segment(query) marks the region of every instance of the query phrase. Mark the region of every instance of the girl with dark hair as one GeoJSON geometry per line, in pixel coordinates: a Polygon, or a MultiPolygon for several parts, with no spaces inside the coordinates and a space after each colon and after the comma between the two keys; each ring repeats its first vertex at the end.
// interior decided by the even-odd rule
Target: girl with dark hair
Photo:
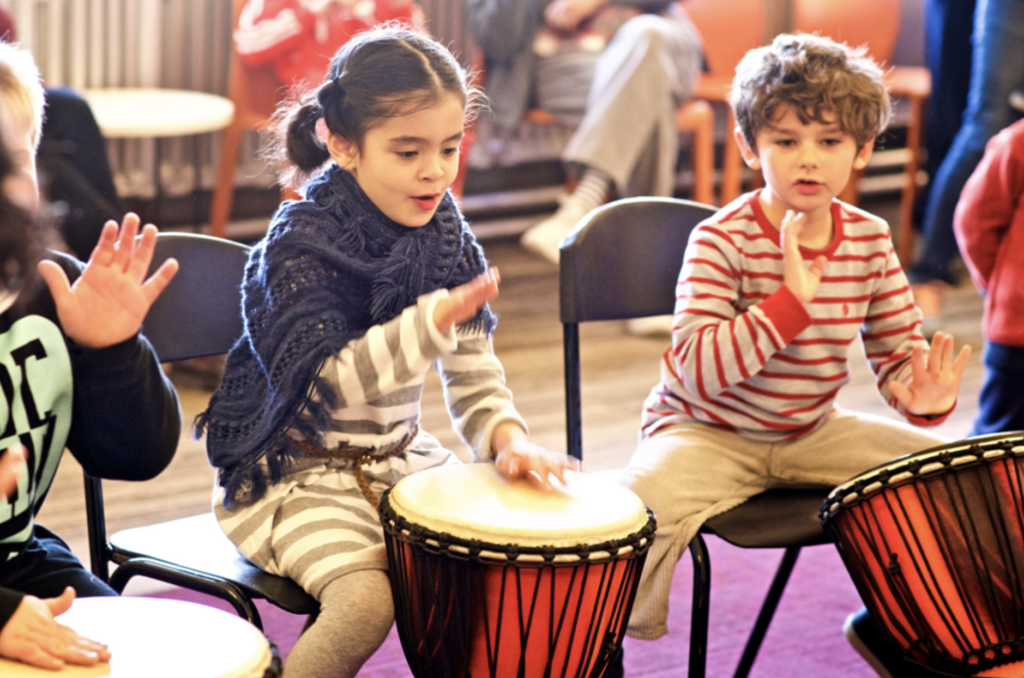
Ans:
{"type": "Polygon", "coordinates": [[[252,250],[242,286],[245,332],[229,356],[222,384],[197,422],[218,475],[213,505],[223,530],[245,555],[268,572],[292,578],[322,603],[317,621],[300,637],[285,664],[285,676],[353,676],[386,638],[394,618],[383,535],[376,509],[378,495],[408,473],[459,461],[418,425],[424,379],[431,366],[440,373],[453,425],[478,461],[492,461],[509,478],[522,477],[545,487],[575,461],[530,443],[489,341],[497,320],[487,305],[498,293],[499,275],[487,262],[448,190],[455,177],[467,111],[472,111],[478,94],[467,86],[465,72],[442,45],[416,32],[387,26],[357,36],[336,54],[322,86],[281,113],[279,142],[293,181],[305,178],[304,199],[282,203],[265,236],[252,250]]]}

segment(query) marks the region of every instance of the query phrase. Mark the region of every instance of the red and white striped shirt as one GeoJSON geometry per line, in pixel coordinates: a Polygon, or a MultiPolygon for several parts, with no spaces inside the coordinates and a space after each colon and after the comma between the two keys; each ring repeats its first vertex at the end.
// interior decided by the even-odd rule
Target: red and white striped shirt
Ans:
{"type": "Polygon", "coordinates": [[[663,427],[697,422],[725,427],[747,438],[768,441],[790,440],[812,431],[824,421],[840,388],[849,381],[848,348],[859,334],[883,398],[914,425],[937,425],[944,417],[928,420],[905,412],[886,386],[891,379],[910,382],[910,356],[915,345],[928,346],[921,332],[921,318],[893,247],[889,227],[884,220],[835,199],[832,204],[834,231],[831,243],[823,250],[800,249],[807,262],[822,253],[829,259],[816,297],[804,307],[783,284],[783,257],[778,232],[767,220],[754,191],[739,198],[696,227],[689,240],[677,285],[671,347],[662,355],[661,380],[645,401],[641,434],[648,437],[663,427]]]}

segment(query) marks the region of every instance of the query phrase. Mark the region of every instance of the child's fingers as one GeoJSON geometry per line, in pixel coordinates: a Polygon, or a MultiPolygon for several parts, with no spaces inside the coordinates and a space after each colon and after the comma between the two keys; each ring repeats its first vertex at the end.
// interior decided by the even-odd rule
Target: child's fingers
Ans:
{"type": "Polygon", "coordinates": [[[128,272],[131,278],[135,281],[141,283],[144,279],[151,263],[156,242],[157,228],[151,224],[146,224],[142,230],[141,236],[129,263],[128,272]]]}
{"type": "Polygon", "coordinates": [[[952,340],[947,334],[941,331],[937,331],[933,338],[928,352],[927,367],[930,372],[937,373],[941,371],[943,367],[943,360],[944,354],[947,349],[947,343],[952,340]]]}
{"type": "Polygon", "coordinates": [[[113,260],[116,266],[122,270],[127,271],[136,247],[135,240],[138,231],[140,220],[136,214],[129,212],[124,216],[117,244],[114,250],[114,256],[113,260]]]}
{"type": "Polygon", "coordinates": [[[114,248],[117,241],[119,227],[116,221],[108,220],[101,231],[100,237],[89,259],[89,263],[96,263],[103,266],[109,265],[114,253],[114,248]]]}
{"type": "Polygon", "coordinates": [[[900,404],[907,408],[911,400],[911,395],[908,388],[901,382],[896,380],[891,380],[888,385],[890,391],[900,404]]]}
{"type": "Polygon", "coordinates": [[[956,360],[951,367],[953,373],[957,378],[958,380],[961,379],[970,357],[972,351],[970,345],[966,344],[961,348],[956,360]]]}
{"type": "MultiPolygon", "coordinates": [[[[928,371],[928,365],[924,356],[924,349],[920,345],[913,347],[911,358],[912,373],[915,374],[928,371]]],[[[931,352],[929,352],[929,359],[931,356],[931,352]]]]}
{"type": "Polygon", "coordinates": [[[179,268],[179,265],[176,259],[170,258],[165,261],[160,267],[142,286],[143,295],[147,305],[152,305],[164,290],[176,274],[179,268]]]}
{"type": "Polygon", "coordinates": [[[827,257],[823,255],[818,255],[811,264],[808,270],[815,277],[819,279],[822,277],[828,262],[827,257]]]}
{"type": "Polygon", "coordinates": [[[61,267],[53,261],[43,260],[38,263],[37,270],[47,285],[58,309],[67,303],[70,299],[72,294],[69,281],[67,275],[61,267]]]}

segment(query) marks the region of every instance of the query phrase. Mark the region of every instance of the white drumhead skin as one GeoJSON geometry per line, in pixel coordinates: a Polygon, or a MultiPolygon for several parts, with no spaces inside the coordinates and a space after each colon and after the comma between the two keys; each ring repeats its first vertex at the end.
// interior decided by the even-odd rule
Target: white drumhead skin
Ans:
{"type": "Polygon", "coordinates": [[[75,630],[79,635],[108,645],[112,655],[111,662],[88,667],[67,665],[63,671],[53,672],[0,658],[0,675],[4,678],[89,678],[102,676],[116,678],[262,678],[271,660],[270,646],[262,632],[242,618],[219,609],[189,602],[156,598],[124,596],[75,599],[71,610],[57,618],[58,622],[75,630]]]}
{"type": "Polygon", "coordinates": [[[537,489],[525,480],[508,481],[490,462],[437,467],[409,475],[398,482],[389,494],[390,505],[400,516],[420,526],[466,539],[476,539],[494,544],[567,547],[583,544],[598,544],[625,537],[643,528],[648,519],[644,505],[636,494],[617,483],[571,471],[566,471],[567,486],[563,486],[554,479],[555,490],[547,491],[537,489]]]}

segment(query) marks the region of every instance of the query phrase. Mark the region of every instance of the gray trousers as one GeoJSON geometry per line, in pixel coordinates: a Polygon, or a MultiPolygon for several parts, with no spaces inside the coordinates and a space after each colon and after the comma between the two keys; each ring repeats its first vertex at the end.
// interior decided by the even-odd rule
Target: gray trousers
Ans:
{"type": "Polygon", "coordinates": [[[703,522],[734,507],[763,490],[783,486],[837,486],[870,469],[901,456],[944,444],[946,440],[931,432],[894,419],[837,409],[819,429],[797,440],[775,443],[752,441],[721,429],[699,424],[670,427],[641,442],[619,482],[633,490],[656,515],[657,530],[647,558],[627,632],[632,637],[651,641],[666,634],[669,590],[676,565],[703,522]]]}
{"type": "Polygon", "coordinates": [[[687,20],[676,17],[668,18],[657,15],[642,15],[625,22],[602,52],[574,52],[541,59],[538,66],[536,93],[539,106],[555,115],[562,123],[576,128],[563,155],[565,162],[596,168],[610,175],[620,195],[672,195],[679,144],[675,118],[676,110],[691,94],[700,70],[701,52],[699,35],[687,20]]]}

